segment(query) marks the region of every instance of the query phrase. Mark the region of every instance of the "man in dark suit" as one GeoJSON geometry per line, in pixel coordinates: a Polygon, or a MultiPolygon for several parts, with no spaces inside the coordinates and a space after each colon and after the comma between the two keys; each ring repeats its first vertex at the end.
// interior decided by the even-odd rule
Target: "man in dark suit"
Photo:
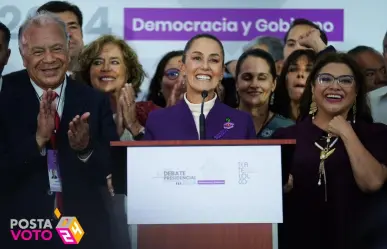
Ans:
{"type": "Polygon", "coordinates": [[[105,207],[99,187],[106,185],[106,177],[111,173],[110,156],[110,140],[119,140],[107,97],[87,86],[76,82],[66,75],[70,59],[69,44],[65,23],[55,15],[43,13],[31,17],[24,22],[19,31],[19,47],[27,73],[18,75],[17,84],[10,85],[6,91],[0,93],[0,174],[3,178],[0,182],[1,203],[0,208],[0,226],[8,231],[1,233],[1,240],[5,248],[14,248],[20,245],[24,248],[62,248],[64,245],[55,231],[50,241],[6,241],[12,239],[10,232],[10,219],[50,219],[54,229],[57,224],[53,214],[56,206],[64,216],[76,216],[85,233],[77,248],[110,248],[108,212],[105,207]],[[61,191],[55,191],[49,181],[48,166],[50,155],[54,155],[60,177],[61,191]]]}
{"type": "MultiPolygon", "coordinates": [[[[47,12],[55,13],[66,25],[67,32],[69,36],[70,42],[69,52],[70,54],[70,62],[67,73],[68,76],[72,76],[72,72],[74,72],[78,66],[78,57],[84,45],[82,28],[83,22],[83,16],[81,11],[79,7],[66,1],[49,1],[38,8],[37,11],[40,12],[46,11],[47,12]]],[[[3,83],[4,81],[4,89],[6,89],[9,84],[13,84],[17,83],[17,79],[23,75],[27,74],[26,70],[24,69],[18,71],[10,73],[4,76],[3,83]]],[[[1,45],[0,47],[0,69],[1,67],[1,45]]],[[[0,28],[1,31],[1,25],[0,28]]],[[[1,39],[1,33],[0,36],[1,39]]],[[[1,78],[1,72],[0,75],[1,78]]],[[[1,86],[0,89],[1,92],[1,86]]]]}
{"type": "Polygon", "coordinates": [[[387,248],[387,237],[386,233],[387,229],[387,185],[385,185],[378,193],[374,194],[372,198],[370,198],[367,204],[367,208],[365,212],[359,215],[359,221],[354,234],[353,239],[353,245],[350,249],[383,249],[387,248]]]}
{"type": "Polygon", "coordinates": [[[5,66],[7,65],[9,57],[10,57],[11,51],[9,48],[10,37],[11,37],[10,31],[1,21],[0,24],[0,92],[2,88],[2,81],[3,81],[2,77],[2,73],[5,66]]]}

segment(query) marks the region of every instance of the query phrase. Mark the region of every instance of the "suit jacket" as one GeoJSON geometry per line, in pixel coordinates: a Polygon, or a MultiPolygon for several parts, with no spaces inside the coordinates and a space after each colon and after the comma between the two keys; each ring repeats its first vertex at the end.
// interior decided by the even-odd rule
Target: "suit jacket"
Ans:
{"type": "MultiPolygon", "coordinates": [[[[113,119],[108,98],[102,94],[87,86],[67,78],[67,85],[64,91],[65,98],[63,114],[57,136],[58,159],[60,171],[62,178],[63,216],[76,216],[85,232],[79,248],[109,248],[110,244],[108,215],[100,190],[100,186],[106,186],[106,176],[111,172],[110,157],[110,141],[119,139],[113,119]],[[86,112],[91,112],[89,120],[91,141],[88,146],[94,151],[86,163],[82,162],[75,151],[70,148],[67,134],[69,123],[74,116],[82,114],[86,112]]],[[[46,157],[41,155],[36,143],[35,136],[37,128],[37,117],[39,110],[39,101],[28,76],[22,70],[0,95],[0,175],[4,178],[0,181],[1,207],[1,226],[5,225],[8,229],[1,237],[5,240],[10,238],[9,232],[9,218],[53,218],[54,202],[54,196],[49,190],[49,183],[46,157]]],[[[63,244],[54,230],[53,241],[39,242],[39,248],[61,248],[63,244]]],[[[23,248],[34,248],[31,241],[26,241],[23,248]]],[[[54,218],[52,223],[55,229],[57,222],[54,218]]],[[[18,244],[13,241],[10,245],[14,247],[18,244]]]]}
{"type": "MultiPolygon", "coordinates": [[[[188,106],[184,100],[180,100],[176,105],[168,108],[156,110],[150,113],[146,123],[144,140],[198,140],[198,133],[193,116],[188,106]]],[[[208,114],[206,118],[206,135],[207,139],[254,139],[256,134],[253,122],[251,116],[247,113],[234,109],[222,103],[217,99],[213,107],[208,114]]]]}
{"type": "Polygon", "coordinates": [[[21,69],[23,70],[16,71],[3,76],[3,85],[1,91],[2,92],[8,89],[8,88],[12,88],[11,89],[18,86],[20,79],[22,79],[29,78],[28,73],[26,69],[21,69]]]}
{"type": "Polygon", "coordinates": [[[384,188],[379,192],[377,194],[374,198],[369,201],[369,206],[364,213],[362,213],[359,224],[357,233],[353,237],[353,245],[350,249],[383,249],[387,248],[387,238],[386,234],[387,228],[387,200],[386,196],[387,192],[387,184],[385,184],[384,188]]]}
{"type": "MultiPolygon", "coordinates": [[[[24,78],[29,77],[26,69],[21,69],[23,70],[16,71],[3,76],[3,86],[1,90],[4,91],[4,89],[8,89],[8,87],[14,88],[16,84],[16,88],[21,78],[24,78]]],[[[81,82],[78,80],[73,78],[76,78],[74,77],[70,78],[78,82],[81,82]]]]}

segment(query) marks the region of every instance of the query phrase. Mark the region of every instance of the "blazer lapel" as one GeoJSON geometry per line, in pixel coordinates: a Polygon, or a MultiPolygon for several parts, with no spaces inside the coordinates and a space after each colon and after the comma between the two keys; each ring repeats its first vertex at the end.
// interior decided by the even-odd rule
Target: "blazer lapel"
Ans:
{"type": "Polygon", "coordinates": [[[212,139],[224,129],[223,125],[227,122],[226,119],[227,118],[222,111],[222,105],[219,99],[217,98],[213,107],[210,111],[206,118],[206,135],[207,139],[212,139]]]}
{"type": "Polygon", "coordinates": [[[26,122],[23,126],[28,128],[36,132],[36,129],[38,125],[37,123],[37,119],[39,112],[40,105],[38,96],[33,86],[32,85],[29,77],[24,78],[26,79],[21,80],[21,84],[25,84],[25,87],[24,87],[19,91],[20,95],[21,110],[23,110],[24,115],[25,119],[23,119],[23,122],[26,122]]]}
{"type": "MultiPolygon", "coordinates": [[[[28,74],[25,74],[20,81],[21,88],[17,90],[20,105],[23,115],[23,126],[36,132],[37,124],[37,117],[39,113],[40,103],[36,92],[32,85],[28,74]]],[[[15,83],[19,85],[19,82],[15,83]]]]}
{"type": "Polygon", "coordinates": [[[83,105],[82,104],[82,96],[78,96],[79,92],[77,94],[77,83],[72,80],[71,78],[66,76],[67,78],[67,85],[65,91],[64,105],[63,112],[58,132],[60,137],[64,136],[67,137],[68,126],[71,120],[77,115],[81,115],[84,113],[81,113],[83,105]]]}
{"type": "Polygon", "coordinates": [[[183,136],[190,140],[198,140],[199,136],[193,116],[188,106],[185,102],[184,100],[180,100],[180,102],[176,104],[177,112],[179,113],[178,117],[178,121],[183,129],[183,136]]]}

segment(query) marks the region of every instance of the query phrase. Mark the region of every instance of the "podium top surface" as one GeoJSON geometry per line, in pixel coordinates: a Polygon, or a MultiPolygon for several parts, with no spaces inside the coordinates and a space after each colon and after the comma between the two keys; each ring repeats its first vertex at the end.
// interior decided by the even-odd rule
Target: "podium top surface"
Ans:
{"type": "Polygon", "coordinates": [[[158,141],[113,141],[109,144],[113,147],[139,147],[166,146],[225,146],[232,145],[236,146],[241,145],[283,145],[296,144],[296,139],[253,139],[251,140],[180,140],[158,141]]]}

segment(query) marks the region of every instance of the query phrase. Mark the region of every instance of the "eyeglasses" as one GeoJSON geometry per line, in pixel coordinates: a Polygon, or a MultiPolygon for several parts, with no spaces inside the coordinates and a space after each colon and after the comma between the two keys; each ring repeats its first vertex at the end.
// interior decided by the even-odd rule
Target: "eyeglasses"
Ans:
{"type": "Polygon", "coordinates": [[[168,79],[173,80],[177,79],[178,78],[180,74],[180,70],[175,68],[171,68],[169,69],[164,72],[164,77],[165,75],[168,79]]]}
{"type": "Polygon", "coordinates": [[[328,73],[323,73],[325,74],[320,74],[317,76],[317,80],[320,85],[322,85],[326,86],[331,85],[336,81],[340,86],[345,87],[351,87],[354,82],[354,76],[350,75],[343,75],[336,77],[328,73]]]}

